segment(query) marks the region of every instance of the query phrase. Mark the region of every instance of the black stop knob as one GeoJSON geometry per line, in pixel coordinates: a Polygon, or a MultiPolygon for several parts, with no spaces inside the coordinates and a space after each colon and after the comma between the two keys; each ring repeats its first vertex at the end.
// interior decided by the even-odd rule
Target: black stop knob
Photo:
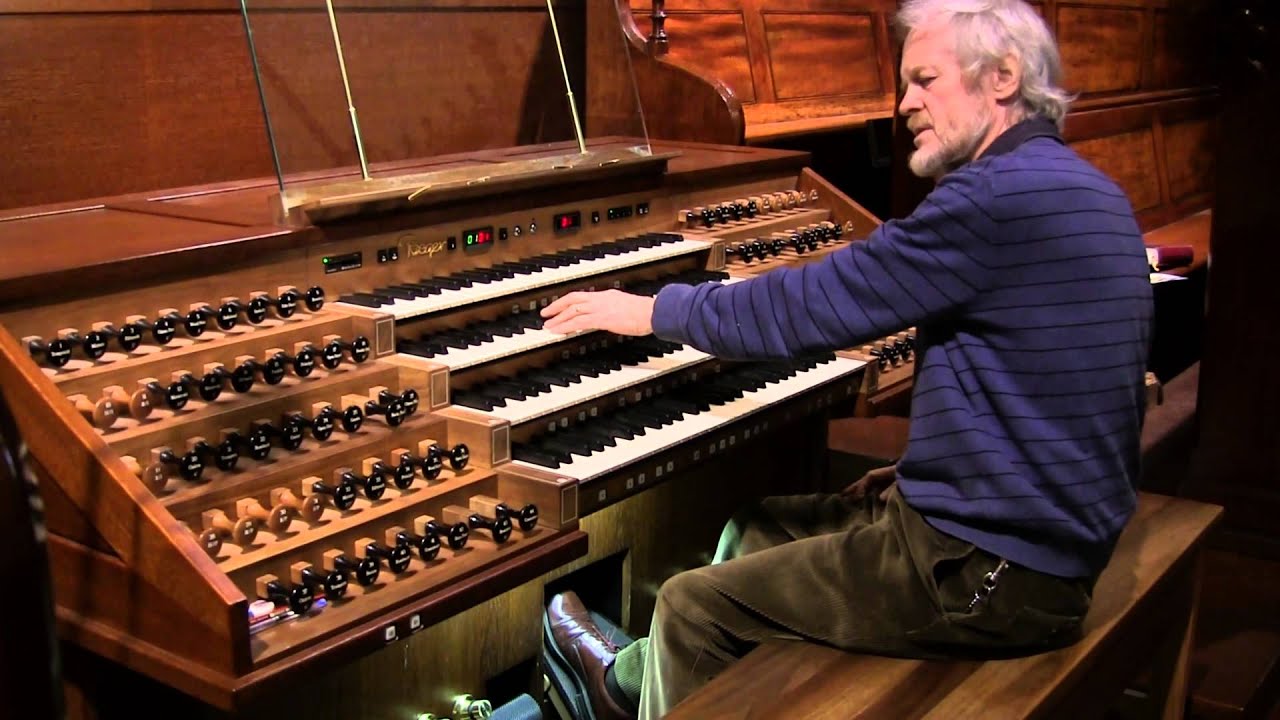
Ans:
{"type": "Polygon", "coordinates": [[[32,356],[37,358],[43,355],[46,363],[53,367],[58,368],[65,366],[71,357],[72,351],[70,343],[60,337],[46,342],[42,340],[31,340],[28,344],[28,349],[32,356]]]}
{"type": "Polygon", "coordinates": [[[378,558],[385,562],[390,570],[395,574],[400,574],[406,571],[409,567],[412,556],[410,548],[406,545],[385,546],[375,542],[370,542],[364,547],[367,555],[378,558]]]}
{"type": "Polygon", "coordinates": [[[366,402],[364,408],[364,413],[369,416],[378,415],[382,415],[389,426],[394,427],[398,427],[403,421],[407,415],[406,409],[398,398],[389,402],[381,403],[377,403],[371,400],[366,402]]]}
{"type": "Polygon", "coordinates": [[[509,538],[514,528],[511,519],[504,514],[498,514],[493,520],[478,513],[473,513],[467,518],[467,523],[472,530],[481,529],[488,530],[496,543],[505,543],[509,538]]]}
{"type": "Polygon", "coordinates": [[[380,574],[380,565],[376,558],[369,557],[357,559],[350,558],[344,554],[333,559],[334,570],[353,575],[360,586],[367,586],[373,584],[378,578],[380,574]]]}
{"type": "Polygon", "coordinates": [[[342,412],[340,420],[343,427],[346,432],[351,433],[357,432],[362,425],[364,417],[363,409],[356,405],[352,405],[345,408],[342,412]]]}
{"type": "Polygon", "coordinates": [[[304,431],[305,425],[295,417],[286,417],[280,428],[269,422],[262,422],[255,425],[253,431],[262,433],[268,438],[275,441],[279,446],[289,451],[295,451],[302,445],[304,438],[304,431]]]}
{"type": "Polygon", "coordinates": [[[330,496],[335,507],[343,511],[350,509],[354,505],[357,495],[356,485],[343,481],[339,482],[336,486],[331,486],[321,481],[312,484],[312,491],[330,496]]]}
{"type": "Polygon", "coordinates": [[[311,607],[314,601],[314,596],[310,586],[306,584],[286,585],[278,581],[271,581],[265,584],[267,599],[277,603],[284,603],[294,612],[300,615],[305,614],[311,607]]]}
{"type": "Polygon", "coordinates": [[[379,392],[378,402],[385,404],[393,402],[399,402],[404,409],[406,416],[411,416],[416,413],[419,405],[419,394],[413,388],[409,388],[398,395],[392,392],[385,390],[379,392]]]}
{"type": "Polygon", "coordinates": [[[169,449],[164,449],[158,456],[161,463],[176,469],[179,477],[190,482],[196,482],[201,479],[204,468],[204,461],[199,453],[192,451],[179,456],[169,449]]]}
{"type": "Polygon", "coordinates": [[[183,319],[183,326],[186,333],[191,337],[198,337],[202,335],[207,328],[209,319],[216,316],[215,310],[206,305],[190,310],[183,319]]]}
{"type": "Polygon", "coordinates": [[[463,549],[467,544],[470,532],[467,524],[460,522],[448,525],[435,520],[431,520],[426,525],[426,531],[434,535],[438,538],[443,536],[449,547],[455,551],[463,549]]]}
{"type": "Polygon", "coordinates": [[[212,402],[220,396],[224,387],[231,378],[231,374],[224,367],[220,366],[213,370],[205,373],[199,380],[197,391],[201,398],[207,402],[212,402]]]}
{"type": "Polygon", "coordinates": [[[530,531],[536,527],[538,521],[539,515],[536,505],[529,503],[518,509],[512,508],[504,503],[499,503],[495,508],[495,513],[505,516],[516,522],[522,531],[530,531]]]}
{"type": "Polygon", "coordinates": [[[325,299],[325,293],[323,289],[317,286],[313,286],[306,291],[305,300],[306,307],[312,312],[317,312],[323,307],[325,299]]]}
{"type": "Polygon", "coordinates": [[[346,573],[336,569],[332,571],[323,573],[316,570],[312,567],[307,567],[302,569],[299,575],[302,582],[314,591],[316,587],[321,589],[327,599],[334,600],[342,598],[346,593],[348,585],[346,573]]]}
{"type": "Polygon", "coordinates": [[[378,474],[362,475],[350,470],[341,473],[339,479],[341,483],[353,485],[360,488],[369,500],[378,500],[384,495],[386,488],[386,483],[382,476],[378,474]]]}
{"type": "Polygon", "coordinates": [[[436,558],[441,548],[440,539],[433,533],[428,532],[424,535],[419,535],[406,531],[402,531],[397,534],[397,543],[412,548],[417,551],[420,558],[425,562],[430,562],[436,558]]]}
{"type": "Polygon", "coordinates": [[[459,442],[451,450],[446,451],[438,445],[431,445],[430,452],[438,456],[446,456],[449,460],[451,469],[455,471],[459,471],[465,468],[468,464],[470,455],[468,446],[459,442]]]}

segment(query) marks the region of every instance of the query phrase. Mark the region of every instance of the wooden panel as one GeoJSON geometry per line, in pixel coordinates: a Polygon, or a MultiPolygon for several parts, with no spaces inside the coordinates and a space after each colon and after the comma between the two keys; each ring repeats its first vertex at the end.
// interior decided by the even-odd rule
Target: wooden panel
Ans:
{"type": "MultiPolygon", "coordinates": [[[[0,207],[14,207],[272,175],[274,169],[238,4],[208,0],[160,3],[114,2],[10,3],[0,8],[0,64],[6,71],[0,90],[0,135],[25,139],[0,149],[0,164],[21,180],[0,188],[0,207]]],[[[342,39],[368,154],[373,161],[569,138],[572,133],[561,73],[544,3],[529,1],[439,3],[427,0],[343,2],[342,39]]],[[[255,12],[254,34],[287,171],[356,163],[348,116],[323,4],[293,2],[290,8],[255,12]]],[[[585,15],[582,1],[557,3],[557,20],[573,82],[580,87],[585,71],[585,15]]]]}
{"type": "MultiPolygon", "coordinates": [[[[343,50],[370,163],[572,138],[573,129],[564,96],[563,79],[545,7],[522,8],[469,8],[471,12],[428,12],[416,7],[372,12],[347,12],[342,19],[343,50]]],[[[331,52],[331,29],[322,6],[311,12],[258,12],[253,15],[254,32],[278,151],[286,173],[357,163],[338,66],[331,52]]],[[[571,8],[558,10],[557,21],[570,67],[582,67],[582,16],[571,8]]]]}
{"type": "Polygon", "coordinates": [[[764,18],[775,93],[779,100],[818,96],[881,92],[881,88],[877,49],[871,14],[811,14],[765,13],[764,18]]]}
{"type": "Polygon", "coordinates": [[[719,79],[744,103],[755,102],[756,93],[748,58],[746,31],[741,13],[684,13],[672,12],[666,23],[668,35],[679,40],[671,42],[669,54],[672,58],[705,70],[710,76],[719,79]]]}
{"type": "Polygon", "coordinates": [[[1275,123],[1273,109],[1280,101],[1280,32],[1275,3],[1250,1],[1237,3],[1224,28],[1224,99],[1215,150],[1216,174],[1206,337],[1198,398],[1198,442],[1191,472],[1196,493],[1227,504],[1226,524],[1242,534],[1239,546],[1280,558],[1280,538],[1275,517],[1280,510],[1280,454],[1276,440],[1280,435],[1280,380],[1275,371],[1275,359],[1280,348],[1280,336],[1274,314],[1279,295],[1269,259],[1280,218],[1280,206],[1275,197],[1274,182],[1264,180],[1267,169],[1280,166],[1280,145],[1270,137],[1275,123]]]}
{"type": "Polygon", "coordinates": [[[1211,120],[1203,119],[1167,124],[1162,128],[1166,163],[1168,170],[1171,199],[1175,202],[1196,194],[1211,191],[1214,168],[1212,147],[1214,124],[1211,120]]]}
{"type": "Polygon", "coordinates": [[[1070,5],[1058,5],[1057,24],[1059,42],[1067,86],[1073,91],[1092,93],[1137,90],[1140,84],[1143,50],[1142,35],[1143,15],[1142,11],[1116,8],[1089,8],[1070,5]]]}
{"type": "Polygon", "coordinates": [[[1213,81],[1219,34],[1213,30],[1217,22],[1213,0],[1172,0],[1168,8],[1157,8],[1153,15],[1153,61],[1152,77],[1153,85],[1158,88],[1188,87],[1208,84],[1213,81]]]}
{"type": "Polygon", "coordinates": [[[1135,211],[1140,211],[1160,205],[1161,199],[1158,181],[1157,162],[1153,135],[1149,129],[1130,132],[1073,143],[1073,148],[1119,184],[1128,195],[1135,211]]]}
{"type": "Polygon", "coordinates": [[[0,15],[0,66],[6,69],[0,87],[0,136],[23,139],[0,148],[0,163],[12,180],[0,187],[0,208],[269,174],[271,166],[240,16],[227,12],[24,15],[0,15]]]}

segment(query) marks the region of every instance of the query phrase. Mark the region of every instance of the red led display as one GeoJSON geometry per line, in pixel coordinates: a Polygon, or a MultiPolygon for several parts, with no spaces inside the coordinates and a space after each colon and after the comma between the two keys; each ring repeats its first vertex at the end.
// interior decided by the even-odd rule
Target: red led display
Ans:
{"type": "Polygon", "coordinates": [[[493,226],[488,227],[466,230],[462,233],[464,247],[470,247],[492,243],[494,238],[493,226]]]}
{"type": "Polygon", "coordinates": [[[553,219],[553,227],[558,231],[565,231],[579,228],[581,225],[582,217],[580,211],[572,211],[574,212],[563,213],[555,215],[553,219]]]}

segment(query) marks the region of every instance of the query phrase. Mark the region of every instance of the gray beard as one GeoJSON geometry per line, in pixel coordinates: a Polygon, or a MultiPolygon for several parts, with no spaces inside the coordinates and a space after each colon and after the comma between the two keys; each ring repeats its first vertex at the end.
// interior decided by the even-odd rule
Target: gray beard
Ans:
{"type": "Polygon", "coordinates": [[[984,111],[957,141],[942,144],[932,155],[923,156],[919,150],[912,152],[908,162],[910,170],[919,177],[937,179],[973,160],[978,147],[991,128],[991,118],[989,113],[984,111]]]}

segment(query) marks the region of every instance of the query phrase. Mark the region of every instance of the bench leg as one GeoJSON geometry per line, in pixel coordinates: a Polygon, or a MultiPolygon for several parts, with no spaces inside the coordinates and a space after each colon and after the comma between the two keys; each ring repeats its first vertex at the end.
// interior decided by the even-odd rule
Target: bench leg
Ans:
{"type": "Polygon", "coordinates": [[[1177,622],[1170,627],[1168,638],[1162,643],[1153,659],[1150,694],[1150,698],[1153,704],[1151,717],[1163,720],[1182,720],[1187,705],[1189,664],[1194,640],[1200,592],[1200,557],[1198,552],[1196,561],[1189,564],[1189,570],[1194,576],[1186,583],[1185,612],[1179,613],[1177,622]]]}

